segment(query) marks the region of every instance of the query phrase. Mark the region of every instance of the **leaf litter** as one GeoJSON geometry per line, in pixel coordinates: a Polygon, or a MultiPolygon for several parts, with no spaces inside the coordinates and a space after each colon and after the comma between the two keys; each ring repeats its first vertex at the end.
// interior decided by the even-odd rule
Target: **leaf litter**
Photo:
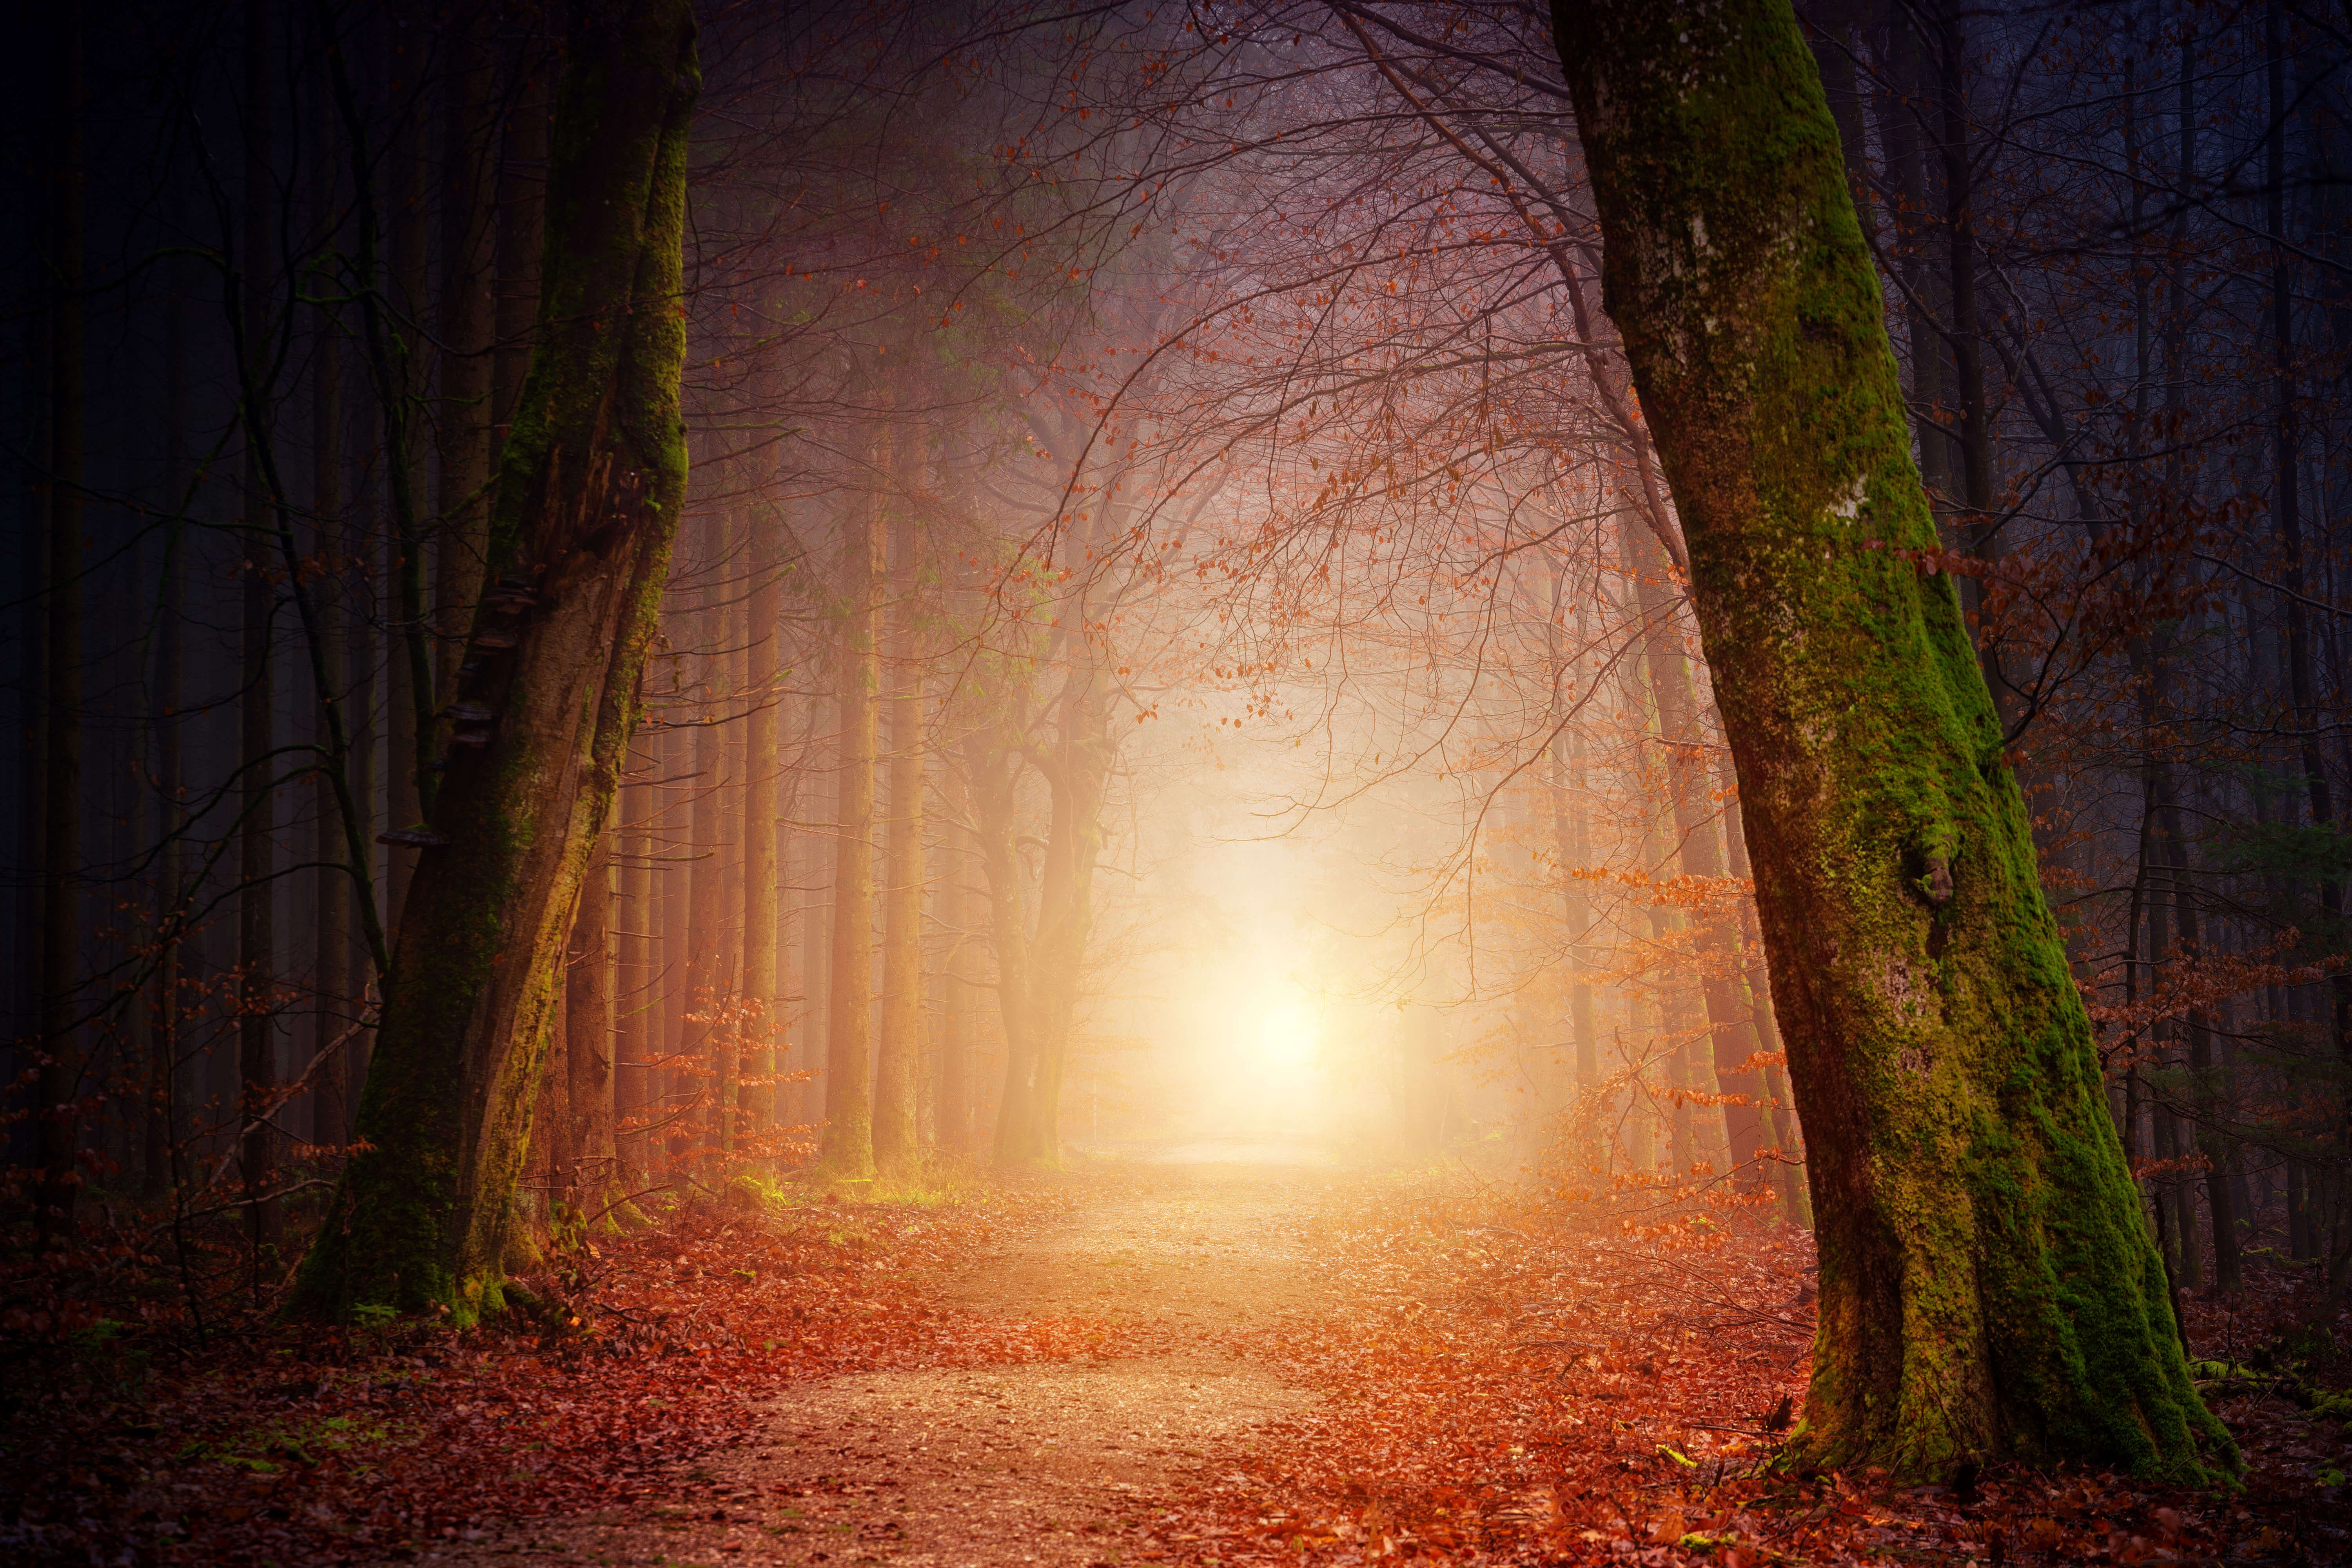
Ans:
{"type": "Polygon", "coordinates": [[[27,1563],[509,1561],[519,1555],[623,1563],[1224,1564],[2303,1563],[2347,1560],[2344,1428],[2324,1414],[2332,1345],[2289,1363],[2276,1348],[2310,1311],[2284,1269],[2226,1299],[2191,1299],[2189,1330],[2214,1401],[2250,1458],[2242,1490],[2180,1494],[2096,1471],[1993,1468],[1942,1487],[1893,1488],[1883,1474],[1789,1476],[1771,1463],[1802,1397],[1813,1327],[1810,1237],[1785,1227],[1735,1224],[1692,1248],[1570,1211],[1532,1209],[1436,1176],[1117,1168],[997,1186],[939,1209],[820,1201],[762,1210],[688,1206],[525,1278],[535,1305],[494,1327],[456,1334],[418,1323],[337,1331],[255,1325],[197,1350],[132,1345],[18,1365],[6,1417],[0,1554],[27,1563]]]}

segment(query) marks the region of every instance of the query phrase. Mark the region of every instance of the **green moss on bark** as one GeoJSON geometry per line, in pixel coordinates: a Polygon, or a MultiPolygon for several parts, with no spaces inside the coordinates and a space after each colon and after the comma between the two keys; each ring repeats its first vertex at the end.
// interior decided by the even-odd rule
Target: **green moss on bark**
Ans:
{"type": "Polygon", "coordinates": [[[1820,1329],[1800,1455],[1820,1464],[1878,1463],[1914,1478],[1993,1458],[2082,1458],[2189,1480],[2237,1464],[2229,1436],[2196,1398],[2174,1332],[2163,1279],[2105,1104],[2086,1018],[2040,888],[2027,818],[1950,577],[1934,568],[1937,540],[1916,473],[1877,284],[1855,217],[1833,123],[1787,0],[1654,0],[1643,5],[1558,5],[1554,14],[1605,236],[1604,283],[1689,541],[1695,602],[1737,763],[1780,1024],[1805,1127],[1821,1256],[1820,1329]]]}

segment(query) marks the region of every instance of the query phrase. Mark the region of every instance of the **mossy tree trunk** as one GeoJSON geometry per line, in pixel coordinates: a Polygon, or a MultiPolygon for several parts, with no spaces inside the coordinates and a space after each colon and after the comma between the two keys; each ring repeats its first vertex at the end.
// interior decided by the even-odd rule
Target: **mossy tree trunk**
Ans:
{"type": "Polygon", "coordinates": [[[574,914],[638,714],[638,685],[686,483],[686,450],[677,395],[685,342],[680,298],[688,121],[699,82],[687,0],[583,0],[572,9],[550,169],[538,343],[501,460],[487,552],[495,588],[474,624],[459,699],[459,739],[436,800],[383,992],[380,1033],[359,1111],[359,1133],[373,1147],[352,1160],[299,1282],[294,1311],[341,1317],[361,1303],[446,1311],[461,1323],[500,1306],[499,1262],[574,914]]]}
{"type": "Polygon", "coordinates": [[[2228,1436],[2197,1400],[2105,1100],[2085,1015],[2040,889],[2027,817],[1950,576],[1933,569],[1937,536],[1915,467],[1879,290],[1855,218],[1834,124],[1787,0],[1562,4],[1554,13],[1604,236],[1606,303],[1623,338],[1690,544],[1693,596],[1739,777],[1774,994],[1805,1128],[1820,1237],[1820,1329],[1799,1458],[1818,1464],[1878,1463],[1914,1478],[1997,1457],[2073,1458],[2189,1479],[2236,1461],[2228,1436]]]}

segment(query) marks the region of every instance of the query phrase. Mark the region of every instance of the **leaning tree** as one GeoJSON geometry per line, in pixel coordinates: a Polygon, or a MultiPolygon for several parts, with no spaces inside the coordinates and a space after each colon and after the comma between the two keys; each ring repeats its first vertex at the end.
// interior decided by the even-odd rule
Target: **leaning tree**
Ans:
{"type": "Polygon", "coordinates": [[[1877,280],[1860,230],[1831,110],[1787,0],[1555,0],[1555,25],[1603,231],[1605,302],[1622,336],[1689,544],[1690,586],[1738,772],[1779,1016],[1807,1138],[1820,1249],[1820,1327],[1799,1456],[1822,1465],[1878,1462],[1906,1477],[1938,1476],[1994,1457],[2091,1459],[2189,1479],[2237,1463],[2233,1445],[2192,1389],[2155,1248],[2104,1095],[2087,1017],[2041,889],[2028,817],[1916,469],[1877,280]]]}
{"type": "Polygon", "coordinates": [[[684,495],[688,463],[678,391],[686,342],[681,279],[689,118],[700,82],[689,0],[574,0],[553,126],[536,345],[501,459],[488,540],[488,590],[475,616],[447,729],[454,736],[428,823],[397,836],[423,847],[383,989],[378,1037],[358,1115],[361,1143],[299,1277],[296,1310],[338,1317],[362,1304],[446,1310],[461,1323],[502,1305],[499,1266],[576,905],[609,810],[639,707],[639,683],[684,495]]]}

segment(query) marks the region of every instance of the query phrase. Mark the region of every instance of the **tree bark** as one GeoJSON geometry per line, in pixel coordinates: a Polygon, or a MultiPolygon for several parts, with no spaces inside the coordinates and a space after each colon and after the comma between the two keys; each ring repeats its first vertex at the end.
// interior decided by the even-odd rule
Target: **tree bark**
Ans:
{"type": "Polygon", "coordinates": [[[568,1157],[556,1174],[558,1189],[574,1206],[592,1213],[604,1193],[614,1188],[614,974],[610,953],[612,846],[618,833],[601,834],[583,879],[565,957],[562,994],[564,1012],[563,1104],[568,1115],[562,1144],[568,1157]]]}
{"type": "MultiPolygon", "coordinates": [[[[435,35],[443,68],[441,249],[436,333],[438,350],[437,439],[439,458],[434,595],[436,712],[456,700],[461,662],[452,655],[463,645],[483,587],[488,527],[493,374],[492,228],[496,131],[496,53],[488,0],[459,0],[435,35]]],[[[439,721],[436,737],[445,745],[454,731],[446,715],[439,721]]]]}
{"type": "MultiPolygon", "coordinates": [[[[1945,174],[1948,283],[1952,317],[1949,342],[1961,422],[1958,442],[1966,519],[1960,531],[1963,549],[1989,564],[2000,559],[2000,518],[1996,516],[1991,420],[1978,300],[1973,154],[1968,110],[1968,47],[1963,20],[1954,6],[1946,4],[1939,16],[1939,114],[1943,133],[1940,148],[1945,174]]],[[[1958,583],[1965,611],[1974,622],[1980,667],[2007,735],[2020,731],[2031,716],[2024,698],[2006,678],[1995,629],[1981,623],[1981,581],[1972,574],[1958,583]]]]}
{"type": "MultiPolygon", "coordinates": [[[[1706,1027],[1675,949],[1682,925],[1680,913],[1660,898],[1647,904],[1646,916],[1654,958],[1643,982],[1658,1022],[1649,1056],[1665,1068],[1669,1091],[1665,1111],[1670,1173],[1677,1182],[1691,1178],[1698,1163],[1699,1135],[1694,1112],[1693,1044],[1706,1027]]],[[[1632,709],[1642,727],[1641,742],[1633,759],[1634,790],[1643,810],[1640,865],[1645,874],[1663,880],[1671,877],[1671,773],[1661,756],[1665,736],[1647,659],[1628,659],[1622,669],[1632,709]]],[[[1621,525],[1620,542],[1628,553],[1628,574],[1639,575],[1633,558],[1633,532],[1621,525]]],[[[1643,1092],[1654,1105],[1654,1089],[1643,1072],[1643,1092]]]]}
{"type": "MultiPolygon", "coordinates": [[[[1785,1067],[1767,1067],[1762,1075],[1769,1124],[1780,1158],[1773,1159],[1774,1181],[1786,1218],[1806,1230],[1814,1226],[1810,1193],[1801,1174],[1802,1134],[1789,1092],[1785,1067]]],[[[1742,903],[1739,915],[1744,985],[1762,1050],[1784,1058],[1785,1048],[1771,1006],[1769,980],[1752,899],[1742,903]]],[[[1737,790],[1737,773],[1727,752],[1720,761],[1726,796],[1725,823],[1729,874],[1745,880],[1753,878],[1737,790]]]]}
{"type": "MultiPolygon", "coordinates": [[[[2296,385],[2292,258],[2285,235],[2285,126],[2290,111],[2283,5],[2272,0],[2265,11],[2269,127],[2265,142],[2266,221],[2272,236],[2271,315],[2273,363],[2273,520],[2280,540],[2290,689],[2312,826],[2321,829],[2334,825],[2332,790],[2320,749],[2321,721],[2315,691],[2305,601],[2305,566],[2301,521],[2299,459],[2301,447],[2296,385]]],[[[2332,1034],[2340,1059],[2352,1066],[2352,975],[2340,969],[2331,977],[2332,1034]]],[[[2321,906],[2333,923],[2341,921],[2347,902],[2341,879],[2324,876],[2320,881],[2321,906]]],[[[2347,1097],[2340,1139],[2352,1151],[2352,1097],[2347,1097]]]]}
{"type": "Polygon", "coordinates": [[[2024,803],[2001,757],[2002,731],[1949,580],[1912,563],[1938,542],[1916,469],[1880,299],[1818,77],[1785,0],[1666,0],[1647,5],[1558,4],[1555,21],[1605,237],[1605,301],[1624,338],[1690,545],[1693,595],[1739,776],[1776,1000],[1807,1135],[1820,1251],[1820,1328],[1799,1453],[1807,1462],[1931,1476],[2005,1456],[2126,1464],[2141,1472],[2201,1479],[2236,1451],[2192,1387],[2099,1078],[2086,1016],[2040,889],[2024,803]]]}
{"type": "Polygon", "coordinates": [[[415,1311],[437,1305],[461,1324],[503,1305],[498,1259],[545,1055],[559,965],[638,713],[638,689],[685,486],[686,453],[677,395],[685,342],[680,298],[688,120],[698,85],[691,11],[684,0],[583,0],[572,7],[550,180],[539,342],[503,459],[489,534],[490,570],[506,574],[477,620],[468,654],[482,666],[459,692],[484,713],[485,744],[458,747],[439,794],[387,979],[377,1049],[361,1107],[361,1133],[374,1148],[353,1160],[300,1277],[293,1310],[324,1317],[378,1301],[415,1311]]]}
{"type": "MultiPolygon", "coordinates": [[[[1697,698],[1673,623],[1680,595],[1673,591],[1664,557],[1648,530],[1634,526],[1630,506],[1621,517],[1621,533],[1632,552],[1635,590],[1643,614],[1645,658],[1657,704],[1682,874],[1715,881],[1726,873],[1710,791],[1697,698]]],[[[1763,1144],[1760,1082],[1744,1065],[1761,1048],[1751,1009],[1741,996],[1735,944],[1725,916],[1719,910],[1704,917],[1694,943],[1718,1092],[1739,1097],[1720,1106],[1720,1119],[1738,1184],[1748,1188],[1765,1184],[1757,1156],[1763,1144]]]]}
{"type": "Polygon", "coordinates": [[[74,1235],[81,1130],[77,1109],[82,1073],[77,987],[79,967],[81,860],[83,474],[86,361],[82,278],[85,194],[82,18],[78,6],[59,17],[57,143],[48,217],[53,316],[48,356],[46,550],[42,568],[45,678],[40,823],[39,1065],[37,1081],[38,1229],[45,1240],[63,1240],[74,1235]]]}
{"type": "MultiPolygon", "coordinates": [[[[261,1249],[280,1240],[280,1209],[273,1195],[276,1136],[271,1128],[277,1072],[273,972],[275,956],[275,690],[272,626],[275,595],[268,570],[277,553],[273,500],[264,472],[262,410],[250,396],[243,402],[246,419],[242,507],[246,552],[241,590],[241,631],[238,1034],[242,1131],[239,1166],[257,1284],[261,1249]]],[[[243,202],[239,281],[244,355],[249,377],[257,377],[269,355],[271,289],[268,270],[277,216],[271,171],[271,15],[268,0],[247,0],[244,14],[243,202]]]]}
{"type": "Polygon", "coordinates": [[[183,742],[181,710],[184,699],[184,527],[188,507],[189,365],[184,261],[166,261],[165,430],[165,506],[169,510],[158,589],[156,654],[149,702],[154,753],[157,845],[156,892],[152,917],[157,943],[149,1036],[151,1060],[142,1182],[144,1195],[157,1198],[178,1180],[173,1154],[179,1134],[177,1102],[181,1024],[181,976],[184,955],[184,810],[182,801],[183,742]]]}
{"type": "Polygon", "coordinates": [[[1932,503],[1947,500],[1950,492],[1951,442],[1941,419],[1946,344],[1930,308],[1941,302],[1944,280],[1925,260],[1932,209],[1924,153],[1925,51],[1909,13],[1898,0],[1887,0],[1885,27],[1886,72],[1894,84],[1876,99],[1877,122],[1896,200],[1890,223],[1905,284],[1906,334],[1911,373],[1910,400],[1919,452],[1919,467],[1932,503]]]}
{"type": "Polygon", "coordinates": [[[1875,223],[1854,53],[1856,31],[1867,19],[1865,4],[1848,5],[1834,0],[1818,0],[1808,7],[1807,19],[1814,29],[1810,44],[1824,86],[1826,100],[1838,131],[1849,189],[1854,203],[1858,224],[1866,242],[1875,242],[1875,223]]]}
{"type": "Polygon", "coordinates": [[[623,789],[618,956],[615,1098],[616,1152],[634,1176],[650,1162],[645,1151],[643,1121],[650,1112],[652,1074],[646,1065],[657,1050],[655,1026],[658,1016],[656,994],[653,886],[651,818],[656,789],[643,779],[623,789]]]}
{"type": "MultiPolygon", "coordinates": [[[[976,845],[987,890],[989,933],[995,958],[998,1012],[1004,1036],[1004,1068],[992,1145],[992,1160],[1003,1166],[1034,1159],[1036,1142],[1031,1110],[1034,1097],[1035,1056],[1031,997],[1033,966],[1023,866],[1019,852],[1017,726],[1000,710],[965,737],[964,779],[971,807],[976,845]]],[[[1013,700],[1011,693],[997,693],[993,698],[1000,705],[1013,700]]]]}
{"type": "Polygon", "coordinates": [[[827,1013],[826,1121],[818,1162],[826,1174],[842,1180],[871,1177],[874,1159],[869,1091],[874,960],[874,827],[879,662],[875,633],[877,533],[874,494],[851,495],[843,508],[837,590],[840,599],[836,691],[840,746],[827,1013]]]}
{"type": "Polygon", "coordinates": [[[780,931],[779,756],[778,737],[784,694],[780,684],[783,557],[781,519],[757,510],[751,516],[749,559],[752,580],[749,604],[748,678],[746,682],[743,915],[741,992],[752,1047],[746,1073],[759,1083],[743,1096],[743,1123],[750,1130],[766,1130],[776,1121],[778,1042],[783,1038],[784,1000],[779,980],[780,931]]]}
{"type": "MultiPolygon", "coordinates": [[[[2195,1107],[2194,1140],[2206,1163],[2204,1184],[2211,1222],[2216,1289],[2234,1290],[2243,1284],[2241,1251],[2235,1226],[2236,1207],[2231,1184],[2235,1152],[2221,1128],[2226,1069],[2216,1069],[2210,1023],[2204,1008],[2191,1006],[2185,1021],[2191,1100],[2195,1107]]],[[[2195,958],[2201,949],[2200,911],[2189,882],[2188,856],[2169,766],[2157,763],[2153,802],[2158,816],[2156,837],[2164,848],[2177,945],[2184,958],[2195,958]]]]}
{"type": "Polygon", "coordinates": [[[743,897],[742,828],[750,800],[742,719],[742,698],[746,670],[745,606],[736,584],[737,542],[735,520],[730,516],[721,560],[727,572],[724,603],[715,618],[718,707],[715,714],[722,775],[716,792],[718,842],[715,858],[717,989],[720,998],[720,1031],[715,1040],[713,1152],[723,1164],[739,1143],[744,1106],[742,1082],[749,1021],[744,1012],[741,979],[743,897]]]}
{"type": "MultiPolygon", "coordinates": [[[[314,310],[310,507],[322,576],[320,663],[326,689],[315,695],[318,709],[342,697],[347,673],[343,588],[347,546],[343,519],[341,361],[337,311],[324,303],[314,310]]],[[[322,767],[312,775],[312,858],[317,917],[311,1051],[314,1058],[349,1048],[342,1037],[348,1021],[357,1012],[350,982],[352,875],[345,859],[345,837],[332,774],[322,767]]],[[[327,85],[320,79],[312,88],[310,201],[313,227],[325,231],[334,206],[334,112],[327,85]]],[[[335,1063],[314,1070],[311,1141],[320,1144],[341,1144],[349,1133],[348,1079],[335,1063]]]]}
{"type": "Polygon", "coordinates": [[[663,850],[656,900],[659,931],[658,1014],[656,1030],[657,1067],[649,1079],[665,1170],[680,1169],[688,1147],[687,1110],[693,1097],[687,1048],[691,1026],[686,1016],[691,1006],[690,910],[692,825],[696,786],[693,728],[681,722],[665,722],[656,738],[663,787],[656,843],[663,850]]]}
{"type": "MultiPolygon", "coordinates": [[[[950,868],[942,885],[942,915],[947,944],[942,1006],[940,1084],[935,1114],[935,1136],[939,1148],[955,1155],[971,1153],[973,1082],[971,1042],[975,1015],[971,973],[978,935],[979,900],[972,896],[969,882],[971,856],[967,843],[950,854],[950,868]]],[[[969,837],[957,829],[956,839],[969,837]]]]}
{"type": "MultiPolygon", "coordinates": [[[[1590,895],[1579,873],[1589,863],[1589,828],[1582,731],[1568,722],[1570,670],[1559,643],[1559,623],[1564,608],[1567,564],[1564,561],[1552,572],[1546,636],[1553,731],[1548,748],[1548,785],[1562,897],[1563,925],[1568,947],[1570,1019],[1574,1057],[1574,1084],[1578,1094],[1590,1094],[1597,1088],[1600,1077],[1597,1037],[1594,1027],[1588,941],[1591,921],[1590,895]]],[[[1583,612],[1580,605],[1577,647],[1585,647],[1583,612]]]]}
{"type": "Polygon", "coordinates": [[[1106,780],[1114,750],[1102,701],[1095,652],[1085,632],[1084,605],[1073,606],[1073,625],[1066,633],[1070,668],[1058,705],[1056,744],[1045,771],[1049,787],[1049,828],[1039,887],[1036,939],[1028,973],[1034,1066],[1030,1089],[1027,1160],[1058,1164],[1060,1097],[1092,921],[1092,882],[1102,845],[1100,815],[1106,780]]]}
{"type": "MultiPolygon", "coordinates": [[[[428,304],[429,266],[427,205],[431,169],[425,126],[418,110],[425,53],[412,18],[409,43],[391,58],[399,63],[387,76],[385,98],[396,118],[383,165],[392,182],[387,196],[390,321],[373,321],[369,338],[386,440],[385,457],[392,525],[386,531],[385,616],[391,647],[387,663],[388,796],[394,830],[422,825],[430,797],[435,677],[426,593],[428,545],[422,516],[428,464],[416,411],[424,398],[422,328],[428,304]]],[[[418,859],[415,846],[394,840],[387,846],[388,916],[398,924],[418,859]]],[[[353,168],[364,202],[372,166],[360,138],[352,137],[353,168]]]]}
{"type": "Polygon", "coordinates": [[[915,438],[902,432],[890,525],[893,587],[886,676],[891,718],[881,1026],[875,1081],[873,1153],[877,1169],[903,1166],[918,1155],[918,1077],[923,1054],[922,900],[924,889],[923,795],[927,742],[919,614],[919,535],[910,507],[914,464],[904,459],[915,438]]]}
{"type": "MultiPolygon", "coordinates": [[[[837,849],[833,834],[806,836],[803,844],[803,892],[800,971],[803,994],[803,1058],[810,1079],[794,1086],[795,1122],[814,1128],[824,1120],[828,1092],[825,1060],[831,1045],[829,992],[832,920],[831,867],[837,849]]],[[[828,821],[837,796],[837,773],[824,765],[827,714],[821,700],[811,700],[810,743],[803,754],[803,771],[810,780],[809,820],[828,821]]]]}
{"type": "Polygon", "coordinates": [[[728,646],[721,591],[711,581],[727,556],[728,532],[725,513],[714,508],[701,521],[688,571],[702,580],[696,607],[682,618],[698,680],[692,734],[691,813],[687,826],[685,944],[678,976],[685,994],[678,1056],[694,1111],[678,1123],[683,1131],[699,1130],[703,1143],[693,1150],[698,1162],[723,1147],[733,1064],[731,1031],[728,1022],[732,980],[725,961],[723,885],[725,874],[725,836],[721,819],[728,786],[724,719],[729,699],[722,650],[728,646]]]}
{"type": "Polygon", "coordinates": [[[493,467],[502,460],[504,444],[528,367],[538,293],[538,265],[544,240],[544,167],[549,154],[548,84],[552,58],[534,7],[525,5],[512,58],[516,85],[501,139],[496,192],[497,221],[492,266],[494,275],[492,382],[489,413],[493,467]]]}

